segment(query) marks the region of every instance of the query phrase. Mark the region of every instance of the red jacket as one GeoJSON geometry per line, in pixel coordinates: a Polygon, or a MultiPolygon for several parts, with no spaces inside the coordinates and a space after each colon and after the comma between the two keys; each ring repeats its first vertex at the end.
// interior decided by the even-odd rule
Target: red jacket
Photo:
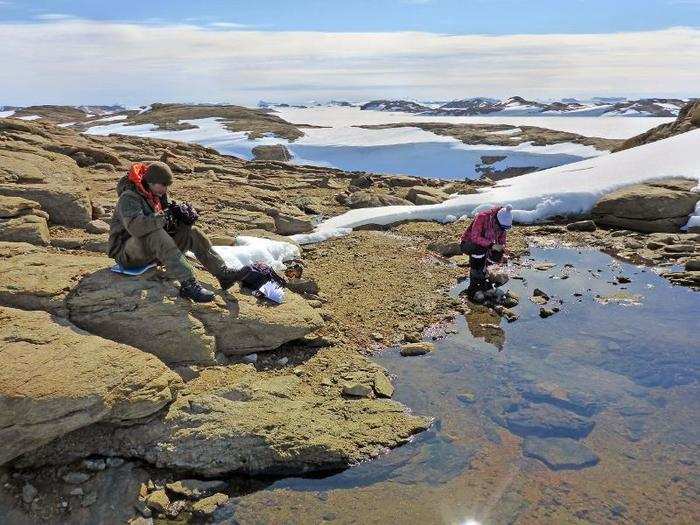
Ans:
{"type": "Polygon", "coordinates": [[[461,237],[461,242],[468,241],[488,249],[495,244],[506,245],[506,231],[500,228],[496,218],[497,213],[502,207],[495,207],[482,212],[477,213],[472,222],[463,233],[461,237]]]}

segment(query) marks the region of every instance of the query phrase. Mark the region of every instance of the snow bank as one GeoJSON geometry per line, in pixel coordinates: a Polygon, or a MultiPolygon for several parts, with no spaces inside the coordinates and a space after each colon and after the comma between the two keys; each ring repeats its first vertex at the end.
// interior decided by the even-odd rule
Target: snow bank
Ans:
{"type": "Polygon", "coordinates": [[[244,266],[252,263],[256,261],[264,261],[275,269],[281,271],[285,269],[284,261],[288,261],[292,259],[299,258],[301,255],[299,247],[291,243],[247,236],[238,236],[234,246],[215,246],[214,250],[222,257],[229,267],[237,270],[244,266]]]}
{"type": "Polygon", "coordinates": [[[41,118],[41,116],[37,115],[27,115],[29,116],[24,116],[16,117],[22,120],[33,121],[31,120],[36,120],[41,118]]]}
{"type": "Polygon", "coordinates": [[[15,112],[14,110],[10,110],[8,111],[0,111],[0,118],[7,118],[12,116],[15,112]]]}
{"type": "Polygon", "coordinates": [[[480,206],[510,203],[514,206],[514,220],[523,223],[532,223],[557,215],[576,215],[588,213],[601,196],[622,187],[651,180],[674,177],[684,177],[700,181],[700,167],[693,153],[700,147],[700,129],[635,148],[505,180],[476,194],[458,196],[436,205],[414,206],[393,206],[352,210],[321,223],[312,234],[319,238],[344,228],[353,228],[367,224],[386,225],[405,220],[432,220],[447,222],[450,215],[458,217],[472,212],[480,206]]]}

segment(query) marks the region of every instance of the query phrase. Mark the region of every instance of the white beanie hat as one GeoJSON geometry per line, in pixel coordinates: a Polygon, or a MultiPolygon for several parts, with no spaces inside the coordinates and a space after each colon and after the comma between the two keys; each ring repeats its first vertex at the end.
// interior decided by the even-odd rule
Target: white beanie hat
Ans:
{"type": "Polygon", "coordinates": [[[508,204],[503,207],[497,212],[497,218],[500,225],[504,227],[508,227],[512,226],[512,205],[508,204]]]}

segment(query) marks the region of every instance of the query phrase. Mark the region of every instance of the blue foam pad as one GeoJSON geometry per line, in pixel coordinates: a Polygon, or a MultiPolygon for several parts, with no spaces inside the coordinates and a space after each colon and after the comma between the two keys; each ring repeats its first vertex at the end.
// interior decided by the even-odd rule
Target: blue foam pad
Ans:
{"type": "Polygon", "coordinates": [[[147,265],[139,267],[131,268],[124,268],[119,263],[110,268],[112,272],[130,276],[136,276],[140,275],[144,273],[150,269],[156,267],[156,263],[152,263],[147,265]]]}

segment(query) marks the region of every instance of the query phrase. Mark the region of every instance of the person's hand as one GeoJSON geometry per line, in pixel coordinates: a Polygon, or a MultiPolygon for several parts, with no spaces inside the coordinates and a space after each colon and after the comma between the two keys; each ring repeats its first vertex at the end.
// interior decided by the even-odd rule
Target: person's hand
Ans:
{"type": "Polygon", "coordinates": [[[163,216],[165,220],[164,229],[167,232],[171,233],[175,231],[177,223],[177,220],[173,212],[173,208],[167,208],[162,212],[162,216],[163,216]]]}
{"type": "Polygon", "coordinates": [[[197,220],[199,216],[197,212],[193,206],[190,203],[184,202],[183,203],[173,204],[168,208],[174,216],[176,220],[186,225],[193,225],[197,220]]]}

